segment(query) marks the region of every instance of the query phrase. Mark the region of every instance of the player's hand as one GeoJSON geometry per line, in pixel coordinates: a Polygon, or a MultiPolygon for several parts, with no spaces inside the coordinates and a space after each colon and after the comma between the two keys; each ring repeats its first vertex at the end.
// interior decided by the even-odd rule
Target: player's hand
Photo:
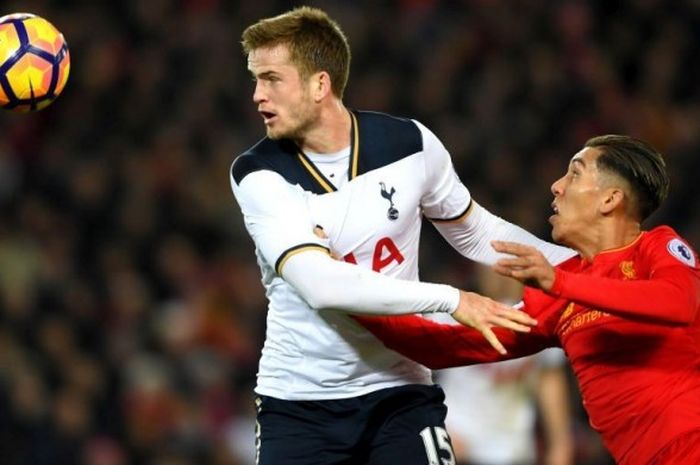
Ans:
{"type": "Polygon", "coordinates": [[[533,247],[513,242],[497,241],[492,241],[492,247],[498,252],[509,254],[515,256],[512,258],[507,258],[499,259],[493,267],[496,272],[504,276],[513,278],[528,286],[538,288],[548,293],[552,289],[555,279],[555,270],[540,251],[533,247]]]}
{"type": "Polygon", "coordinates": [[[538,322],[525,313],[516,309],[475,293],[460,291],[460,299],[458,307],[452,314],[453,318],[462,324],[473,328],[481,332],[487,340],[500,354],[508,353],[491,328],[495,327],[501,327],[521,332],[530,332],[530,326],[535,326],[538,322]]]}

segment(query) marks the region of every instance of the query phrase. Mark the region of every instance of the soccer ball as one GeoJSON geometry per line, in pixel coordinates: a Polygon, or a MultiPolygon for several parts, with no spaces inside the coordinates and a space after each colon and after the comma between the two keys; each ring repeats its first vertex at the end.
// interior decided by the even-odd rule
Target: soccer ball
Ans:
{"type": "Polygon", "coordinates": [[[46,107],[61,93],[67,81],[70,68],[70,56],[66,42],[62,34],[48,21],[38,16],[27,13],[16,13],[0,17],[0,106],[6,109],[21,112],[35,111],[46,107]]]}

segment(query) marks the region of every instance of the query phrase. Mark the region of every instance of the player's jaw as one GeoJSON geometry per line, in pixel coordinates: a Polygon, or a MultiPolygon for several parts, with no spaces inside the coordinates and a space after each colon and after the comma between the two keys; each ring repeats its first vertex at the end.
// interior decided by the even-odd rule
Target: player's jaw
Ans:
{"type": "Polygon", "coordinates": [[[561,181],[560,188],[556,190],[557,183],[553,184],[554,199],[551,204],[553,214],[549,217],[549,221],[552,226],[552,238],[555,242],[569,246],[575,246],[571,242],[582,233],[589,226],[586,222],[590,219],[588,214],[585,210],[590,199],[585,195],[575,189],[567,188],[566,181],[561,181]]]}
{"type": "Polygon", "coordinates": [[[568,186],[564,180],[562,184],[563,188],[555,191],[553,184],[554,199],[551,204],[552,214],[548,219],[552,227],[552,239],[556,242],[574,248],[590,241],[597,219],[597,205],[599,201],[598,190],[589,187],[583,188],[568,186]]]}
{"type": "Polygon", "coordinates": [[[594,249],[599,240],[599,227],[606,217],[606,204],[609,197],[604,180],[597,166],[597,161],[601,153],[598,149],[587,147],[578,152],[571,160],[566,174],[552,184],[551,191],[554,197],[552,204],[553,214],[549,219],[552,226],[552,238],[557,242],[579,250],[583,247],[594,249]]]}
{"type": "Polygon", "coordinates": [[[554,197],[552,203],[551,201],[552,214],[549,218],[549,221],[552,226],[552,238],[555,242],[559,242],[558,236],[559,234],[560,216],[560,204],[559,206],[560,199],[563,194],[565,188],[566,176],[563,176],[554,182],[551,186],[550,190],[554,197]]]}
{"type": "Polygon", "coordinates": [[[264,109],[259,109],[258,111],[262,118],[265,126],[267,136],[272,139],[278,139],[284,137],[284,131],[283,126],[284,120],[277,111],[264,109]]]}
{"type": "Polygon", "coordinates": [[[551,204],[552,214],[549,218],[549,221],[552,226],[552,238],[555,242],[571,246],[570,239],[586,228],[585,220],[587,215],[585,211],[586,205],[591,199],[576,186],[571,186],[571,176],[568,172],[567,174],[555,182],[551,188],[554,198],[551,204]]]}
{"type": "Polygon", "coordinates": [[[263,119],[266,129],[267,136],[272,139],[292,139],[294,140],[303,139],[309,127],[313,126],[316,117],[309,103],[302,99],[302,101],[277,108],[262,107],[258,110],[263,119]]]}
{"type": "Polygon", "coordinates": [[[552,227],[552,233],[551,231],[552,238],[556,243],[561,243],[562,237],[562,220],[560,214],[559,206],[557,205],[556,200],[551,203],[553,214],[549,217],[549,221],[552,227]]]}

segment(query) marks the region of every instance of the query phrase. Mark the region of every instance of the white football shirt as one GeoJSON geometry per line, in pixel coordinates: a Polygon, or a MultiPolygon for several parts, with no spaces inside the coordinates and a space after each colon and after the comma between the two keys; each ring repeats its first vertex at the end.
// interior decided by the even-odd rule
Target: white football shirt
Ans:
{"type": "Polygon", "coordinates": [[[246,226],[256,245],[256,252],[269,302],[265,343],[260,363],[256,393],[289,400],[330,399],[357,396],[383,388],[411,383],[432,383],[429,369],[390,351],[341,310],[313,310],[281,276],[281,269],[289,256],[301,250],[325,247],[329,245],[314,235],[313,226],[321,225],[328,236],[333,250],[359,266],[372,269],[388,276],[410,280],[418,280],[418,245],[423,215],[437,219],[455,218],[463,214],[470,204],[469,192],[459,180],[452,166],[450,156],[438,139],[420,123],[374,113],[357,112],[354,127],[354,143],[348,157],[347,181],[339,189],[315,167],[309,158],[268,139],[262,141],[259,147],[235,162],[232,169],[232,187],[243,213],[246,226]]]}
{"type": "MultiPolygon", "coordinates": [[[[469,258],[492,263],[497,256],[490,247],[491,239],[514,240],[541,247],[554,264],[573,252],[550,245],[475,205],[466,223],[452,221],[464,217],[472,206],[471,195],[456,175],[449,154],[437,137],[419,122],[371,112],[354,112],[350,148],[340,184],[333,184],[329,174],[335,174],[343,154],[335,154],[330,166],[318,168],[310,157],[300,152],[291,141],[264,139],[233,162],[231,173],[232,189],[242,211],[245,225],[255,244],[257,258],[269,302],[266,337],[259,368],[256,393],[291,400],[318,400],[353,397],[384,388],[411,383],[431,384],[430,370],[389,350],[343,311],[353,307],[314,309],[302,296],[301,287],[296,288],[283,278],[285,264],[299,272],[300,252],[332,251],[334,255],[361,268],[335,266],[336,277],[305,282],[304,292],[315,287],[343,294],[345,303],[355,297],[363,313],[375,313],[446,312],[455,309],[458,296],[456,289],[442,285],[419,283],[418,251],[422,217],[430,218],[454,248],[469,258]],[[385,276],[386,292],[377,291],[378,275],[360,270],[369,269],[385,276]],[[314,227],[321,225],[328,237],[325,241],[313,234],[314,227]],[[395,278],[388,287],[386,277],[395,278]]],[[[304,253],[307,263],[315,263],[304,253]]]]}

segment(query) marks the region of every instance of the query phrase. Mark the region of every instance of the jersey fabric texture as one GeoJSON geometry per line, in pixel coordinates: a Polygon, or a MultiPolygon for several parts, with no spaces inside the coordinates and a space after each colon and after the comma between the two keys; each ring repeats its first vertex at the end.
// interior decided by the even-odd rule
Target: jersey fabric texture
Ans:
{"type": "Polygon", "coordinates": [[[652,460],[649,465],[693,465],[700,464],[700,427],[683,435],[674,441],[658,453],[652,460]]]}
{"type": "Polygon", "coordinates": [[[257,394],[289,400],[315,400],[349,398],[389,387],[407,384],[431,384],[431,375],[428,369],[386,348],[369,333],[342,311],[313,309],[281,275],[286,259],[302,250],[328,250],[328,243],[313,234],[314,227],[320,225],[334,238],[333,251],[349,261],[391,277],[414,281],[418,279],[418,246],[423,215],[437,220],[461,217],[471,203],[470,194],[455,174],[449,154],[434,134],[417,122],[372,112],[352,112],[352,143],[348,158],[347,181],[339,189],[290,141],[264,139],[235,160],[231,170],[232,188],[243,213],[246,227],[255,243],[257,259],[269,303],[265,344],[262,351],[256,389],[257,394]]]}
{"type": "MultiPolygon", "coordinates": [[[[562,346],[572,365],[592,427],[599,432],[606,446],[619,465],[637,465],[657,463],[694,464],[698,462],[681,455],[700,427],[700,273],[698,256],[678,234],[666,225],[641,234],[631,245],[601,253],[591,261],[575,257],[557,267],[553,295],[529,288],[525,291],[523,309],[538,320],[538,325],[529,335],[496,329],[497,334],[512,358],[536,352],[546,347],[562,346]]],[[[390,347],[434,368],[441,368],[503,359],[477,332],[456,325],[440,325],[422,318],[407,316],[382,318],[362,317],[361,321],[390,347]]]]}

